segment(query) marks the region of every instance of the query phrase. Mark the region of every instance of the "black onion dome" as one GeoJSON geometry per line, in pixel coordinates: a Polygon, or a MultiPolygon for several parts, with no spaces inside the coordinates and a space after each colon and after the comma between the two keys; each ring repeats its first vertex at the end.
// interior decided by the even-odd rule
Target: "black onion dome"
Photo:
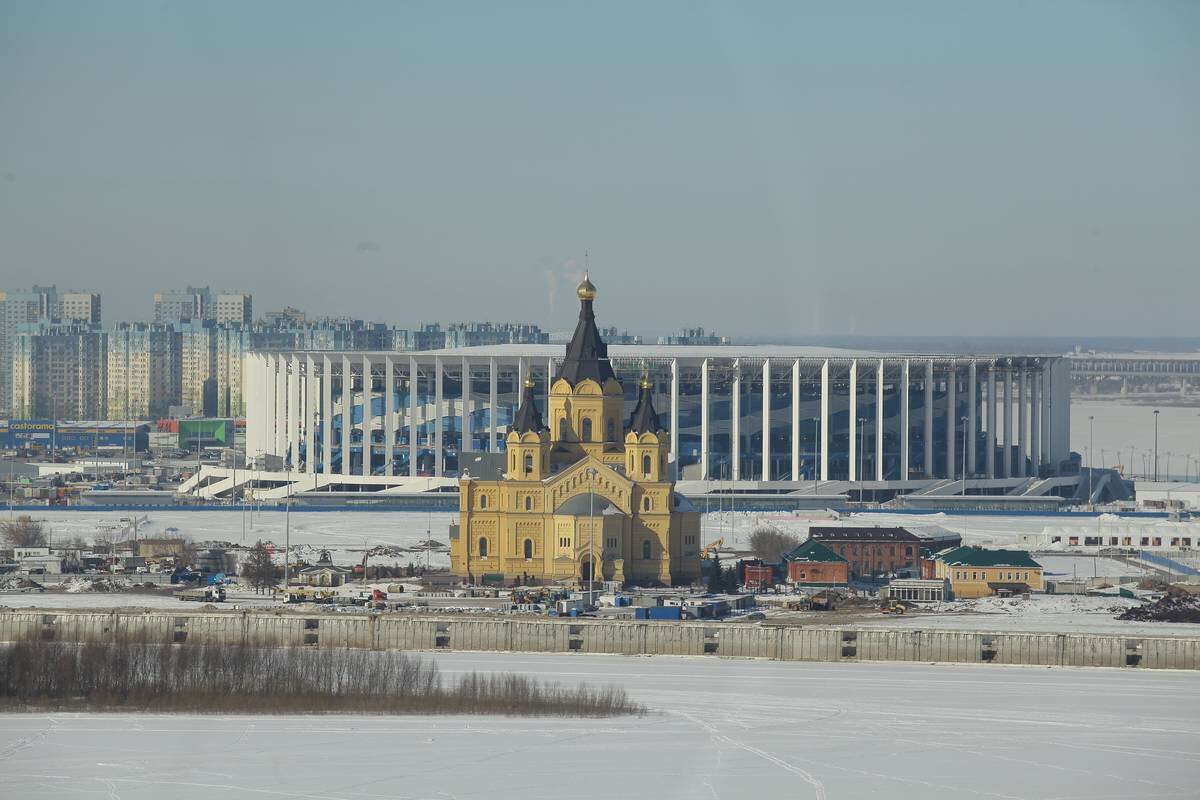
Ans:
{"type": "Polygon", "coordinates": [[[580,301],[580,312],[578,322],[557,377],[565,380],[574,387],[584,380],[592,379],[602,386],[606,379],[616,379],[608,357],[607,348],[596,326],[593,305],[596,294],[595,287],[586,275],[577,290],[580,301]]]}
{"type": "Polygon", "coordinates": [[[534,381],[528,377],[525,381],[521,402],[509,428],[510,432],[515,431],[521,434],[530,432],[537,433],[549,430],[544,423],[537,407],[534,395],[534,381]]]}
{"type": "Polygon", "coordinates": [[[632,413],[629,424],[629,430],[635,434],[656,433],[661,430],[658,415],[653,405],[652,390],[652,384],[646,376],[641,381],[637,403],[632,413]]]}

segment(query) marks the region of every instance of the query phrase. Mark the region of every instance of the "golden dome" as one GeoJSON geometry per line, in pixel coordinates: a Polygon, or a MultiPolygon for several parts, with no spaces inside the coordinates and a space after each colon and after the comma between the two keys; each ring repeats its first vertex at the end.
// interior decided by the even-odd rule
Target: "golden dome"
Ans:
{"type": "Polygon", "coordinates": [[[531,389],[535,387],[535,382],[531,374],[526,376],[524,382],[524,386],[531,389]]]}
{"type": "Polygon", "coordinates": [[[595,299],[597,292],[595,285],[589,279],[588,274],[585,270],[585,275],[582,281],[577,288],[577,295],[580,300],[585,300],[589,301],[595,299]]]}

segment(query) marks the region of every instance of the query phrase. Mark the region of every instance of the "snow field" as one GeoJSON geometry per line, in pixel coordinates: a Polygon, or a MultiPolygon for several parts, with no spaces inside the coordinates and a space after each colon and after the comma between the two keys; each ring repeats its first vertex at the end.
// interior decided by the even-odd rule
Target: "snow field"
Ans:
{"type": "Polygon", "coordinates": [[[435,656],[444,673],[515,672],[571,684],[620,685],[652,709],[646,717],[596,720],[483,717],[255,716],[180,716],[145,714],[8,714],[0,716],[0,796],[30,798],[78,795],[144,800],[255,796],[341,800],[385,798],[734,798],[757,797],[955,800],[966,797],[1036,800],[1054,798],[1195,798],[1200,765],[1200,677],[1189,673],[882,664],[791,664],[661,657],[647,658],[446,653],[435,656]]]}

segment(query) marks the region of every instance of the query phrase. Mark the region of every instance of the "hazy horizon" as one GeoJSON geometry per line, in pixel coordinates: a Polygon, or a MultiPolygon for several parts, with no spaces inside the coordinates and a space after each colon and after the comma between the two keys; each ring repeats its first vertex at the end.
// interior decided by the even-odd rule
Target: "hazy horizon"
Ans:
{"type": "Polygon", "coordinates": [[[103,292],[105,322],[151,318],[153,292],[190,284],[251,291],[257,312],[283,307],[401,324],[472,319],[530,321],[554,332],[570,328],[575,312],[573,289],[589,250],[601,324],[653,336],[696,325],[733,337],[895,336],[1193,337],[1200,247],[1200,6],[1191,3],[976,5],[945,3],[834,5],[406,5],[63,3],[0,3],[0,290],[48,283],[103,292]]]}

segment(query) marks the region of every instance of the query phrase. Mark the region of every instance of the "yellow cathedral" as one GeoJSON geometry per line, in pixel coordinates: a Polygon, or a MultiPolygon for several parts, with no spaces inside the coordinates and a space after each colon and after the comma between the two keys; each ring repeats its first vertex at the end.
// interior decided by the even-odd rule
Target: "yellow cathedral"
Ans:
{"type": "Polygon", "coordinates": [[[451,571],[469,582],[586,582],[600,579],[640,585],[678,585],[700,579],[700,516],[685,499],[675,493],[668,466],[668,433],[660,427],[648,378],[642,379],[635,408],[627,424],[623,422],[623,390],[612,369],[594,318],[595,287],[586,275],[577,290],[581,306],[578,322],[560,369],[551,385],[547,420],[543,420],[534,400],[533,382],[526,378],[520,404],[505,437],[507,459],[502,479],[484,480],[464,476],[460,482],[460,524],[451,533],[451,571]]]}

